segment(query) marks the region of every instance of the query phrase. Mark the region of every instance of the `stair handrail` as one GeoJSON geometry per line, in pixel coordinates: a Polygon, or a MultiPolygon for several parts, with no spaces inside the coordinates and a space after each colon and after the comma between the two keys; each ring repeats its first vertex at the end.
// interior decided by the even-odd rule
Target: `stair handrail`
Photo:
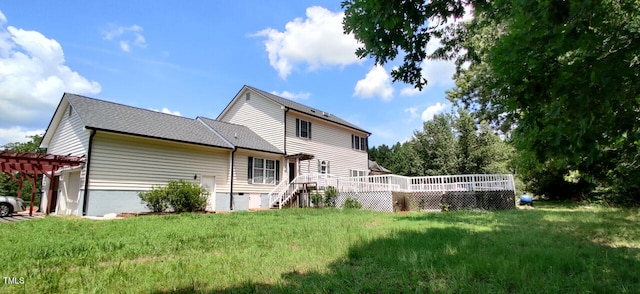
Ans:
{"type": "Polygon", "coordinates": [[[280,204],[284,195],[289,189],[290,184],[288,178],[284,179],[269,192],[269,207],[273,206],[276,202],[280,201],[280,204]]]}

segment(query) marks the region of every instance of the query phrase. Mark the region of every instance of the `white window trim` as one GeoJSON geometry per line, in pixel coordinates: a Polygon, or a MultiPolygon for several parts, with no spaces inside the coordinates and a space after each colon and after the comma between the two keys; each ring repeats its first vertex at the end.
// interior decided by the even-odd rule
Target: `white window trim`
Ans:
{"type": "Polygon", "coordinates": [[[359,177],[366,176],[368,172],[369,171],[364,170],[360,170],[350,169],[349,172],[349,176],[352,177],[359,177]]]}
{"type": "Polygon", "coordinates": [[[368,152],[368,138],[366,137],[361,136],[353,134],[352,135],[352,150],[367,152],[368,152]]]}
{"type": "Polygon", "coordinates": [[[254,157],[253,160],[253,165],[252,169],[253,169],[252,175],[253,173],[252,182],[254,184],[262,184],[275,185],[276,183],[276,160],[272,159],[258,158],[254,157]],[[266,182],[267,176],[267,172],[272,170],[273,174],[273,182],[266,182]],[[258,182],[259,181],[256,181],[257,176],[256,175],[256,171],[260,171],[261,170],[262,172],[262,181],[258,182]],[[267,168],[267,162],[273,162],[273,169],[267,168]],[[258,161],[262,161],[264,165],[260,168],[261,167],[256,167],[256,165],[258,161]]]}

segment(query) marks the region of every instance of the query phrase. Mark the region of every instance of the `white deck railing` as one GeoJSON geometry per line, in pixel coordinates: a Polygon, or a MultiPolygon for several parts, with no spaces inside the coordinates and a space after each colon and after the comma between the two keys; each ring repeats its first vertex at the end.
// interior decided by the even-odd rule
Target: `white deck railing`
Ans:
{"type": "Polygon", "coordinates": [[[509,174],[481,174],[410,177],[395,175],[377,175],[354,177],[340,177],[330,174],[310,173],[297,176],[290,184],[286,178],[270,192],[270,206],[279,203],[280,207],[288,201],[303,184],[315,183],[320,190],[332,185],[340,192],[369,192],[388,191],[397,192],[470,191],[496,191],[513,190],[515,195],[515,187],[513,175],[509,174]]]}

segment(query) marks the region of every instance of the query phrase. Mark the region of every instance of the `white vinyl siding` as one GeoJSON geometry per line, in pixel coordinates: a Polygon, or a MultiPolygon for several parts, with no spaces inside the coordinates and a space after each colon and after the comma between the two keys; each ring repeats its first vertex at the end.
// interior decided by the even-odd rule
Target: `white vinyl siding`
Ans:
{"type": "Polygon", "coordinates": [[[90,190],[148,190],[154,185],[166,184],[169,180],[176,179],[198,182],[194,177],[204,175],[216,177],[215,187],[218,192],[228,192],[229,183],[230,150],[212,147],[202,146],[110,133],[98,132],[94,138],[92,149],[92,156],[90,170],[90,190]]]}
{"type": "MultiPolygon", "coordinates": [[[[355,130],[309,116],[292,111],[288,111],[287,116],[287,154],[306,153],[315,155],[315,159],[300,162],[300,170],[302,173],[313,172],[321,172],[321,167],[322,161],[326,161],[328,165],[327,168],[328,172],[334,175],[346,177],[350,176],[350,170],[368,170],[368,157],[366,152],[352,149],[352,135],[355,130]],[[312,122],[313,133],[311,141],[310,139],[296,137],[296,119],[306,120],[312,122]]],[[[366,137],[366,133],[355,132],[359,137],[366,137]]]]}
{"type": "Polygon", "coordinates": [[[279,177],[281,181],[283,178],[283,159],[282,155],[239,149],[235,152],[234,167],[234,181],[233,192],[236,193],[255,194],[264,193],[269,193],[275,186],[275,184],[254,184],[253,181],[249,181],[248,177],[249,157],[266,159],[271,160],[279,160],[279,177]]]}
{"type": "Polygon", "coordinates": [[[83,124],[79,117],[70,105],[62,112],[62,117],[49,144],[48,143],[47,153],[52,154],[58,154],[78,156],[87,154],[90,131],[85,129],[83,124]],[[68,114],[71,108],[71,115],[68,114]]]}
{"type": "Polygon", "coordinates": [[[272,101],[265,98],[257,93],[247,89],[239,94],[230,107],[223,116],[219,117],[220,121],[228,122],[246,126],[254,132],[279,149],[284,151],[284,111],[281,106],[272,101]],[[249,92],[251,98],[247,100],[245,94],[249,92]]]}

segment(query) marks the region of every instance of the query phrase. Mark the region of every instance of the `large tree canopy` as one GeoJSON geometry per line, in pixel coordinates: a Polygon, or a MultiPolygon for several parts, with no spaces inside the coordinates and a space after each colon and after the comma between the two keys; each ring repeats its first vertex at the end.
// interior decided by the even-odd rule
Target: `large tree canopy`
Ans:
{"type": "Polygon", "coordinates": [[[448,93],[450,99],[472,109],[504,130],[515,130],[514,137],[520,150],[525,150],[532,160],[546,166],[579,171],[591,180],[624,185],[620,192],[631,193],[640,201],[640,58],[640,0],[495,1],[477,0],[394,1],[390,0],[352,0],[343,2],[345,14],[344,28],[365,45],[356,52],[361,57],[369,56],[382,64],[403,55],[403,65],[391,73],[394,80],[412,84],[419,88],[425,84],[420,67],[424,60],[454,58],[459,66],[455,78],[457,86],[448,93]],[[442,45],[433,55],[426,55],[425,43],[439,37],[442,45]],[[465,7],[473,8],[474,18],[467,22],[450,22],[452,18],[461,17],[465,7]]]}

